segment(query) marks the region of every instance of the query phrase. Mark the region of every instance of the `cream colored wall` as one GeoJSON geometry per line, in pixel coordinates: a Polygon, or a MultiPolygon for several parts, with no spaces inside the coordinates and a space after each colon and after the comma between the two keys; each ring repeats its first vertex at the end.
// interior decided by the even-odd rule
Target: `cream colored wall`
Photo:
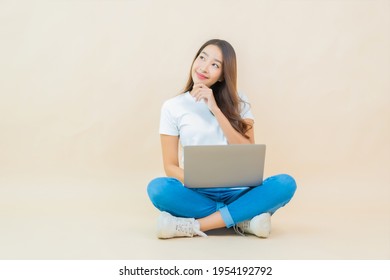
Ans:
{"type": "Polygon", "coordinates": [[[331,176],[335,173],[389,179],[390,137],[390,1],[333,1],[329,0],[307,1],[278,1],[274,0],[236,1],[98,1],[0,1],[0,183],[20,179],[66,176],[110,176],[116,172],[162,174],[158,129],[159,110],[162,102],[178,93],[185,83],[193,55],[204,41],[216,37],[228,40],[237,50],[239,71],[239,88],[250,98],[256,119],[256,142],[268,144],[266,173],[289,172],[298,178],[331,176]]]}

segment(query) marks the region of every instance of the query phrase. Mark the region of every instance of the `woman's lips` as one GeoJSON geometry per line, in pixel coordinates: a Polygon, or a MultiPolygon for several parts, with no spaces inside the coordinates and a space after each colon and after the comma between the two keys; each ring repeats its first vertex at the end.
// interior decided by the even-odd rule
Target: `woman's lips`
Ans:
{"type": "Polygon", "coordinates": [[[202,80],[207,79],[207,77],[206,76],[201,74],[197,72],[196,73],[197,77],[202,80]]]}

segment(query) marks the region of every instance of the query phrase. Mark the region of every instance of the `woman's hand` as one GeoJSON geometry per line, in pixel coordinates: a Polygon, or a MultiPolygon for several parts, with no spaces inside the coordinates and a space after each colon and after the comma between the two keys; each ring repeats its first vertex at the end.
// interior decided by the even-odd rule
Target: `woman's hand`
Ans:
{"type": "Polygon", "coordinates": [[[250,138],[246,138],[233,128],[229,121],[223,113],[218,106],[214,97],[213,92],[210,88],[203,84],[199,83],[194,85],[192,91],[189,93],[196,99],[194,100],[199,101],[204,100],[208,107],[215,117],[219,124],[229,144],[253,144],[254,142],[253,120],[249,119],[244,120],[251,124],[251,128],[245,134],[250,138]]]}
{"type": "Polygon", "coordinates": [[[214,113],[214,110],[218,109],[218,106],[215,100],[212,90],[203,84],[199,83],[200,84],[194,84],[193,88],[190,94],[194,97],[196,101],[199,101],[204,100],[204,101],[207,105],[210,111],[214,113]]]}

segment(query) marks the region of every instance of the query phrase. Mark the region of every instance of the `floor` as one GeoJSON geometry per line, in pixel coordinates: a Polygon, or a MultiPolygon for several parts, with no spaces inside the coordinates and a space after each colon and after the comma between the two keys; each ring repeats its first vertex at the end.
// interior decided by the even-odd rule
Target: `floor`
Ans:
{"type": "Polygon", "coordinates": [[[302,178],[298,180],[298,189],[294,198],[288,205],[278,211],[272,218],[272,233],[269,239],[262,239],[251,236],[242,237],[227,229],[218,230],[208,233],[208,238],[182,238],[166,240],[158,240],[155,235],[155,228],[158,212],[150,203],[145,191],[146,184],[154,175],[140,172],[136,174],[117,176],[112,174],[78,177],[40,177],[34,178],[26,176],[4,178],[0,179],[0,218],[1,222],[0,241],[0,259],[54,259],[58,260],[67,259],[146,259],[268,259],[272,260],[287,259],[354,259],[390,259],[390,191],[387,184],[379,181],[373,182],[368,175],[366,179],[352,180],[355,176],[328,179],[302,178]]]}

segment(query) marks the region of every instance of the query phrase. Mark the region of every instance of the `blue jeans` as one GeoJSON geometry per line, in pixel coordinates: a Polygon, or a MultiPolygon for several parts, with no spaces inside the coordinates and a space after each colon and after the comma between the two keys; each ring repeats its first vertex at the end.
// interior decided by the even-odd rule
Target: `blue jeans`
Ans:
{"type": "Polygon", "coordinates": [[[284,174],[268,177],[260,186],[249,188],[206,188],[190,189],[184,186],[180,181],[175,178],[167,177],[161,177],[153,179],[149,184],[147,188],[148,195],[155,207],[162,211],[166,211],[177,217],[198,218],[203,218],[219,210],[227,228],[241,222],[250,219],[259,214],[268,212],[272,214],[278,209],[288,203],[294,195],[296,188],[295,180],[291,176],[284,174]]]}

